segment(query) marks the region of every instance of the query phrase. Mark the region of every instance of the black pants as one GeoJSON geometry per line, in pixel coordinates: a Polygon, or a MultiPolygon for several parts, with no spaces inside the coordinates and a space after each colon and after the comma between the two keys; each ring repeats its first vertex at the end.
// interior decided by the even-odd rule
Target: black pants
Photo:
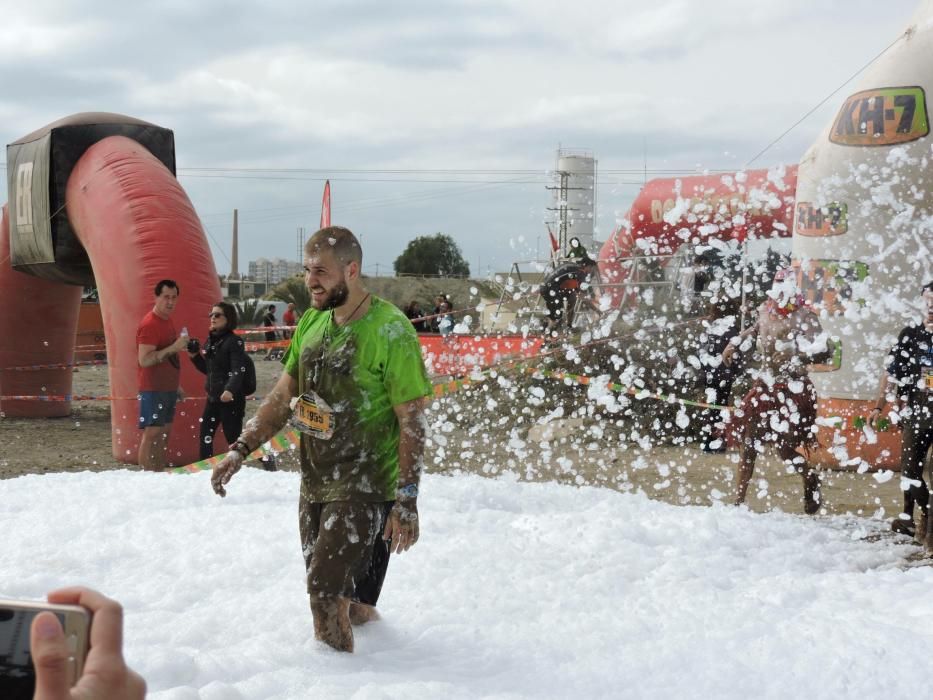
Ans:
{"type": "Polygon", "coordinates": [[[554,323],[555,327],[559,327],[566,316],[567,328],[572,328],[574,319],[574,315],[577,299],[577,294],[576,290],[570,289],[557,289],[547,291],[544,296],[548,311],[548,316],[554,323]]]}
{"type": "MultiPolygon", "coordinates": [[[[712,403],[725,406],[729,404],[733,384],[735,377],[734,373],[730,371],[705,373],[703,383],[704,393],[702,399],[704,403],[712,403]],[[706,389],[715,389],[715,398],[710,402],[706,389]]],[[[720,409],[705,409],[700,413],[701,427],[701,446],[706,449],[712,449],[710,443],[717,439],[722,440],[722,446],[725,445],[724,436],[716,434],[716,423],[722,421],[720,409]]]]}
{"type": "Polygon", "coordinates": [[[926,513],[928,508],[929,496],[928,486],[924,477],[924,468],[928,451],[933,443],[933,419],[923,411],[914,409],[918,415],[910,416],[904,423],[902,427],[902,446],[901,463],[902,477],[919,484],[911,484],[904,492],[904,512],[912,517],[915,504],[920,506],[922,512],[926,513]]]}
{"type": "Polygon", "coordinates": [[[222,426],[223,432],[228,444],[232,444],[239,436],[242,430],[243,420],[245,413],[245,396],[235,396],[233,401],[225,403],[218,400],[208,399],[204,409],[200,430],[200,459],[206,459],[214,455],[213,440],[218,424],[222,426]]]}

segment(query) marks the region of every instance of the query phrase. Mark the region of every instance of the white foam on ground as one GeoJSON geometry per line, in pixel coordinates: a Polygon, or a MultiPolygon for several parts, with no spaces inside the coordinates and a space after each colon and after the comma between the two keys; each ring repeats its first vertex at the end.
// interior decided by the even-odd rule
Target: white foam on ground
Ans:
{"type": "Polygon", "coordinates": [[[928,602],[933,580],[932,567],[904,565],[917,548],[903,540],[864,541],[883,523],[842,517],[817,519],[778,513],[759,515],[729,507],[675,507],[614,491],[463,476],[426,476],[421,494],[422,540],[411,552],[393,558],[380,604],[384,620],[357,630],[355,655],[336,653],[313,641],[297,531],[298,475],[245,470],[232,481],[226,500],[212,495],[208,475],[157,475],[125,471],[27,476],[1,482],[0,596],[36,598],[61,585],[84,584],[101,590],[125,604],[127,660],[147,679],[152,700],[303,698],[432,698],[908,697],[925,688],[933,610],[928,602]]]}

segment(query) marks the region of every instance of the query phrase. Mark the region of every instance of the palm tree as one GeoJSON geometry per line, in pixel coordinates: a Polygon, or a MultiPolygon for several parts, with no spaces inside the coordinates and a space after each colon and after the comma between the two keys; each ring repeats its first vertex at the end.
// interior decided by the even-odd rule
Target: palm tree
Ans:
{"type": "Polygon", "coordinates": [[[294,303],[296,308],[296,312],[300,317],[310,306],[310,295],[302,277],[291,277],[276,285],[268,295],[271,299],[280,300],[289,303],[294,303]]]}
{"type": "Polygon", "coordinates": [[[236,309],[240,324],[243,327],[253,326],[259,321],[258,317],[260,306],[260,300],[256,299],[248,299],[248,300],[232,302],[236,309]]]}

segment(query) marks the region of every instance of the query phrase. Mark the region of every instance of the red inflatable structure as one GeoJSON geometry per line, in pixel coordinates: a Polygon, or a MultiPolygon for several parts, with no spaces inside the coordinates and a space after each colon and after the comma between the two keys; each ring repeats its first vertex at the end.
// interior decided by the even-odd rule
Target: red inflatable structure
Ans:
{"type": "MultiPolygon", "coordinates": [[[[109,365],[113,456],[124,463],[136,463],[139,438],[138,422],[136,325],[152,307],[154,286],[161,278],[175,279],[180,286],[180,299],[173,321],[177,329],[187,325],[194,336],[205,327],[210,307],[221,298],[219,282],[204,232],[189,199],[174,176],[174,146],[171,131],[132,118],[108,114],[82,114],[51,124],[7,147],[11,210],[0,233],[0,291],[7,302],[0,314],[0,397],[0,408],[7,416],[61,416],[70,414],[71,367],[42,371],[12,368],[72,363],[82,285],[97,284],[103,318],[109,365]],[[10,396],[43,397],[47,400],[16,400],[10,396]]],[[[170,462],[183,465],[198,459],[198,425],[204,398],[193,398],[178,404],[169,449],[170,462]]],[[[183,360],[181,386],[187,396],[203,397],[203,379],[189,362],[183,360]]]]}
{"type": "MultiPolygon", "coordinates": [[[[81,302],[82,288],[53,282],[11,269],[8,210],[4,204],[0,226],[0,298],[5,302],[0,308],[0,397],[66,396],[71,394],[72,376],[71,364],[74,356],[74,341],[78,320],[77,310],[81,302]],[[26,369],[44,365],[58,367],[46,369],[26,369]]],[[[60,417],[70,415],[70,403],[63,401],[38,401],[32,398],[0,398],[0,411],[7,416],[60,417]]]]}
{"type": "MultiPolygon", "coordinates": [[[[632,258],[640,256],[672,256],[683,244],[699,245],[712,239],[743,241],[748,238],[790,237],[792,232],[797,174],[797,165],[778,170],[753,170],[727,174],[654,179],[648,182],[637,195],[624,222],[604,243],[599,254],[600,275],[604,283],[620,285],[630,277],[632,258]]],[[[615,304],[620,304],[625,295],[621,286],[609,287],[615,304]]]]}

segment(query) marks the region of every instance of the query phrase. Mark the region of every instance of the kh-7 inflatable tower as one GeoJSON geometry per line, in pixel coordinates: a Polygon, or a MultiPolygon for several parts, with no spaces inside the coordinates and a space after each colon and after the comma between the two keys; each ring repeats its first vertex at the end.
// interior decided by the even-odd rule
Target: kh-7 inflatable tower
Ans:
{"type": "Polygon", "coordinates": [[[824,328],[841,342],[841,362],[831,371],[810,374],[820,396],[820,414],[837,427],[825,429],[823,463],[859,466],[865,463],[894,465],[900,447],[888,432],[876,437],[862,433],[858,425],[874,404],[887,355],[902,327],[920,320],[919,300],[922,286],[933,279],[933,189],[929,175],[932,156],[927,96],[933,87],[933,0],[923,0],[899,40],[870,66],[831,122],[803,157],[799,165],[792,253],[811,302],[821,311],[824,328]]]}
{"type": "MultiPolygon", "coordinates": [[[[900,328],[919,319],[920,288],[933,279],[933,190],[928,173],[933,162],[927,96],[933,86],[933,0],[923,0],[900,38],[866,72],[834,118],[796,166],[718,175],[660,179],[649,182],[636,198],[623,225],[611,235],[599,254],[603,280],[624,283],[629,269],[626,260],[635,255],[672,255],[683,243],[699,244],[719,240],[792,236],[792,258],[808,302],[819,311],[824,326],[838,344],[834,363],[810,369],[819,397],[820,450],[813,460],[826,466],[856,468],[898,466],[901,434],[890,430],[875,434],[863,426],[877,393],[887,357],[900,328]]],[[[620,303],[625,292],[616,287],[614,298],[620,303]]]]}

